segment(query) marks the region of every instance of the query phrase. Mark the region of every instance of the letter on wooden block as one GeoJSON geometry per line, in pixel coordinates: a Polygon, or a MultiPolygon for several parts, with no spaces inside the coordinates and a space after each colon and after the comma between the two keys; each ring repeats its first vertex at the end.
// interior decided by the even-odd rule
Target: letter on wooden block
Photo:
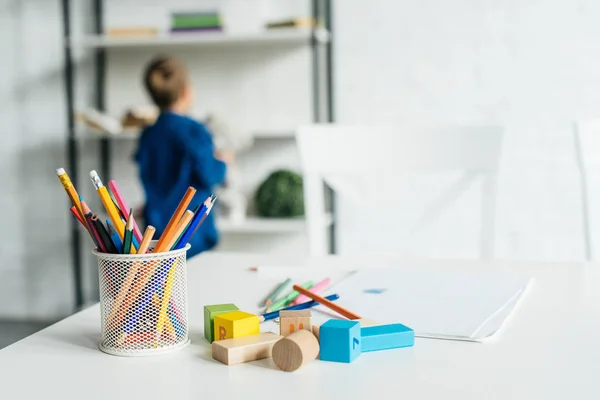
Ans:
{"type": "Polygon", "coordinates": [[[329,320],[321,326],[319,330],[320,344],[320,359],[326,361],[343,362],[350,363],[361,354],[361,332],[360,323],[356,321],[346,320],[329,320]]]}
{"type": "Polygon", "coordinates": [[[214,340],[220,340],[243,337],[251,335],[255,335],[260,333],[259,320],[256,315],[240,311],[235,311],[228,313],[219,315],[214,318],[214,340]]]}
{"type": "Polygon", "coordinates": [[[306,330],[311,331],[312,327],[312,321],[311,314],[310,310],[293,310],[289,311],[280,311],[280,335],[287,336],[299,330],[306,330]]]}
{"type": "Polygon", "coordinates": [[[390,324],[388,325],[384,325],[365,327],[361,328],[361,334],[362,340],[361,351],[366,352],[413,346],[414,344],[414,330],[402,324],[390,324]]]}
{"type": "Polygon", "coordinates": [[[204,331],[205,337],[210,344],[214,339],[214,320],[215,316],[239,310],[234,304],[221,304],[219,305],[209,305],[204,307],[204,331]]]}
{"type": "Polygon", "coordinates": [[[212,343],[212,354],[213,358],[227,365],[229,365],[257,360],[271,357],[273,345],[283,337],[269,332],[243,337],[217,341],[212,343]]]}

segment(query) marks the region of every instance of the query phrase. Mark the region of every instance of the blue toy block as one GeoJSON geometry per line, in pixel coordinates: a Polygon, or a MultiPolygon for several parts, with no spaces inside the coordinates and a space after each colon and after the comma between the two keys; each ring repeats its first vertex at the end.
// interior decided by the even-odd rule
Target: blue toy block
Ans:
{"type": "Polygon", "coordinates": [[[320,326],[320,359],[326,361],[341,362],[350,363],[361,354],[361,337],[360,324],[358,321],[344,320],[330,320],[320,326]]]}
{"type": "Polygon", "coordinates": [[[361,346],[361,352],[367,352],[397,348],[414,346],[414,330],[402,324],[390,324],[388,325],[381,325],[365,327],[361,328],[361,337],[362,341],[361,346]]]}

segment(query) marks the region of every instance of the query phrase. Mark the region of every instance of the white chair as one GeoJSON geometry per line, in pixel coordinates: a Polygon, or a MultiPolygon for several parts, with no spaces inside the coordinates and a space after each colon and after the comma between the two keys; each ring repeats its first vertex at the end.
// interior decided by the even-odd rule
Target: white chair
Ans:
{"type": "Polygon", "coordinates": [[[576,121],[574,127],[574,135],[575,157],[580,176],[581,199],[582,205],[582,233],[584,240],[584,252],[586,261],[592,261],[599,252],[597,249],[600,244],[593,237],[593,226],[597,226],[600,221],[600,215],[596,215],[589,205],[596,199],[596,191],[593,184],[594,182],[590,178],[590,172],[595,169],[600,169],[600,119],[591,119],[587,120],[576,121]]]}
{"type": "Polygon", "coordinates": [[[500,127],[455,127],[433,128],[367,127],[328,125],[323,124],[301,127],[296,134],[303,169],[305,208],[310,254],[321,255],[328,253],[327,219],[331,217],[327,212],[325,202],[325,184],[335,192],[335,245],[341,255],[345,250],[360,247],[360,252],[371,253],[370,245],[376,245],[376,240],[370,241],[372,230],[386,229],[389,235],[396,235],[395,226],[398,220],[392,217],[386,219],[386,210],[396,210],[397,201],[405,195],[401,187],[411,173],[459,172],[458,179],[423,210],[419,219],[408,229],[409,233],[402,239],[398,236],[397,252],[402,253],[409,244],[410,238],[442,215],[446,208],[451,204],[478,179],[482,177],[481,210],[481,228],[478,251],[481,258],[493,258],[496,186],[497,169],[503,132],[500,127]],[[347,203],[354,203],[356,210],[375,210],[368,218],[363,218],[363,225],[354,223],[362,213],[341,212],[347,203]],[[378,211],[380,217],[377,222],[369,222],[378,211]]]}

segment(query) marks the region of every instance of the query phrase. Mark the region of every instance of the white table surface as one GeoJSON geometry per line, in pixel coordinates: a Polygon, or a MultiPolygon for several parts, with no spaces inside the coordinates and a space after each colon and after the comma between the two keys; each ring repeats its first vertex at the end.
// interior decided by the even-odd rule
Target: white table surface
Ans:
{"type": "Polygon", "coordinates": [[[600,399],[599,365],[600,361],[600,266],[575,264],[525,264],[462,262],[398,262],[400,268],[427,268],[427,264],[458,269],[479,268],[520,269],[534,275],[535,283],[499,338],[483,344],[417,338],[413,348],[363,354],[353,363],[345,364],[314,361],[293,373],[280,372],[269,359],[229,367],[211,359],[210,346],[203,337],[203,305],[232,302],[249,311],[256,310],[256,303],[270,289],[271,282],[248,270],[248,266],[258,264],[334,266],[349,268],[374,265],[374,260],[346,260],[334,258],[311,261],[252,255],[206,254],[189,262],[189,302],[192,345],[178,352],[158,357],[126,358],[107,355],[98,350],[100,324],[98,306],[94,306],[0,351],[0,398],[5,399],[195,399],[260,399],[264,398],[307,399],[376,398],[427,399],[600,399]]]}

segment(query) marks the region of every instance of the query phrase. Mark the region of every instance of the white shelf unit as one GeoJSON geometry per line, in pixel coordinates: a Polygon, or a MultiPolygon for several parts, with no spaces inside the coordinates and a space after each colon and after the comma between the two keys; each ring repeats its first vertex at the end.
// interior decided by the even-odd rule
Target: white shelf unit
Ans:
{"type": "MultiPolygon", "coordinates": [[[[213,32],[166,34],[149,37],[116,37],[103,34],[104,25],[110,26],[110,18],[97,14],[92,26],[96,34],[72,35],[70,9],[74,0],[63,0],[65,44],[65,89],[69,116],[68,133],[68,169],[79,171],[79,184],[84,190],[87,171],[97,169],[104,179],[116,179],[124,195],[134,207],[143,204],[143,194],[132,158],[139,129],[127,129],[120,135],[100,133],[76,124],[76,70],[81,65],[74,61],[91,55],[94,63],[89,96],[95,91],[95,101],[82,107],[92,106],[111,115],[119,116],[129,107],[145,104],[147,100],[139,78],[144,63],[158,53],[173,55],[195,69],[192,79],[200,94],[193,116],[214,113],[254,138],[256,144],[238,158],[239,171],[244,168],[243,193],[251,198],[256,187],[270,171],[281,168],[298,169],[299,164],[295,139],[295,129],[302,124],[330,121],[331,97],[331,49],[333,37],[327,29],[291,28],[272,29],[253,33],[213,32]]],[[[307,251],[306,221],[302,218],[288,219],[274,219],[249,216],[239,223],[217,216],[217,224],[223,236],[218,251],[269,252],[302,255],[307,251]]],[[[73,225],[71,232],[76,305],[81,307],[84,275],[90,269],[90,260],[83,257],[83,237],[78,226],[73,225]]],[[[306,10],[324,27],[330,27],[331,0],[306,0],[306,10]]],[[[269,15],[275,20],[298,14],[305,11],[287,12],[278,0],[275,7],[281,15],[269,15]]],[[[108,6],[108,0],[92,0],[95,10],[108,6]]],[[[97,202],[95,194],[91,189],[84,195],[89,202],[97,202]]],[[[163,8],[173,8],[175,2],[168,1],[163,8]]],[[[94,208],[101,209],[101,204],[93,204],[94,208]]],[[[122,6],[115,1],[112,8],[122,6]]],[[[333,218],[326,222],[332,226],[333,218]]]]}
{"type": "MultiPolygon", "coordinates": [[[[297,233],[306,233],[306,222],[304,218],[291,218],[287,219],[277,218],[269,218],[249,217],[241,221],[232,221],[225,218],[217,218],[217,226],[220,232],[224,234],[230,233],[235,234],[274,234],[297,233]]],[[[330,213],[326,219],[324,229],[332,225],[333,219],[330,213]]]]}
{"type": "MultiPolygon", "coordinates": [[[[104,35],[88,35],[73,39],[71,45],[75,47],[90,48],[144,47],[179,46],[183,45],[204,46],[247,46],[262,45],[266,46],[277,45],[299,45],[308,44],[313,36],[313,30],[306,28],[277,28],[254,33],[245,34],[221,32],[194,32],[163,34],[152,36],[124,37],[104,35]]],[[[323,43],[329,41],[330,36],[328,31],[324,29],[319,29],[314,32],[315,39],[323,43]]]]}

